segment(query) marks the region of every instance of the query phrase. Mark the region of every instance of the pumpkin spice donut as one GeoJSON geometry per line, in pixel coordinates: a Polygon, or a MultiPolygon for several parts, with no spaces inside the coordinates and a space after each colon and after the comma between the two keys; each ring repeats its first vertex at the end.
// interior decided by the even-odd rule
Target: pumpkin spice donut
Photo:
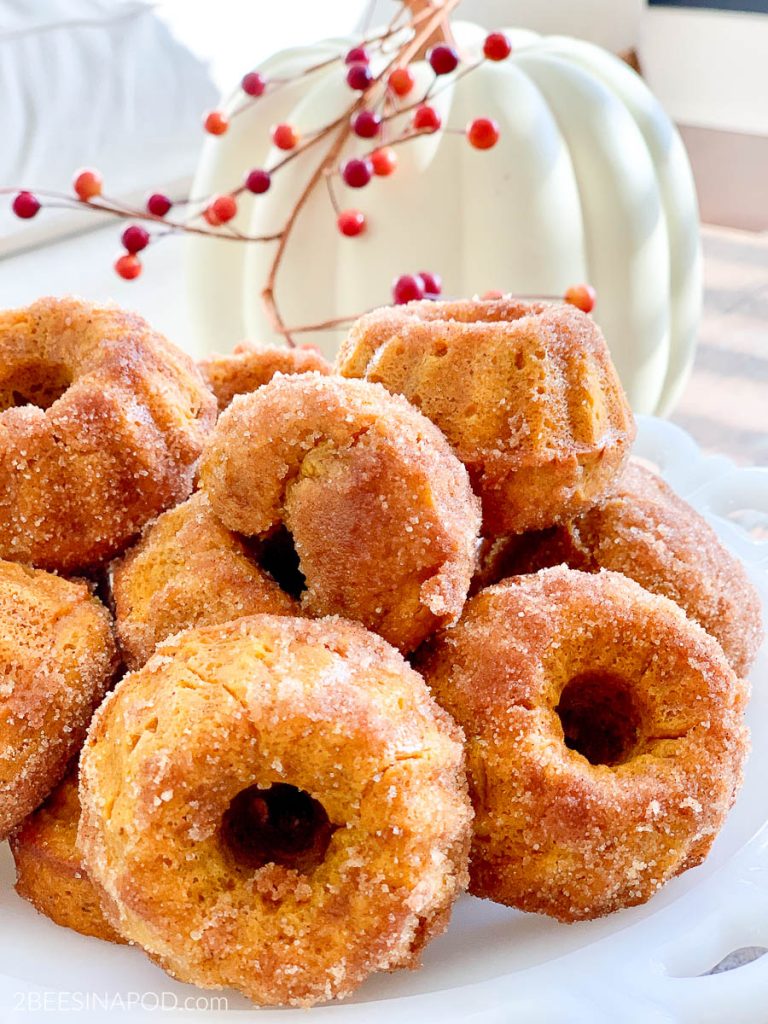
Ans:
{"type": "Polygon", "coordinates": [[[465,884],[471,813],[466,790],[460,729],[435,703],[422,679],[387,642],[352,622],[260,615],[182,633],[164,643],[142,669],[126,676],[98,711],[81,757],[81,819],[78,840],[88,872],[103,892],[103,907],[118,930],[179,979],[209,988],[233,986],[258,1004],[307,1005],[348,995],[371,973],[416,965],[423,945],[446,927],[452,903],[465,884]]]}
{"type": "Polygon", "coordinates": [[[164,513],[146,529],[141,540],[110,568],[110,586],[119,644],[127,667],[134,670],[144,664],[159,642],[184,629],[195,626],[218,624],[241,616],[259,613],[300,614],[300,606],[258,563],[255,552],[248,550],[243,540],[224,527],[212,514],[205,493],[197,492],[184,503],[164,513]]]}
{"type": "Polygon", "coordinates": [[[10,836],[10,846],[16,869],[15,891],[43,914],[59,925],[86,935],[117,943],[126,942],[107,921],[102,912],[98,893],[83,867],[76,841],[80,812],[77,765],[74,765],[63,780],[40,807],[23,822],[10,836]]]}
{"type": "Polygon", "coordinates": [[[651,592],[669,597],[718,641],[738,676],[746,676],[763,639],[761,601],[741,562],[724,547],[709,524],[656,474],[632,461],[606,498],[568,523],[547,530],[509,538],[501,538],[486,547],[477,580],[482,585],[563,563],[574,569],[594,572],[602,568],[623,573],[651,592]]]}
{"type": "Polygon", "coordinates": [[[269,382],[276,373],[297,374],[314,371],[324,374],[331,374],[331,366],[317,349],[306,347],[292,348],[246,343],[237,344],[230,355],[213,354],[198,361],[198,367],[217,400],[219,413],[226,409],[236,395],[250,393],[269,382]]]}
{"type": "Polygon", "coordinates": [[[603,495],[628,454],[636,430],[633,418],[601,332],[592,319],[570,305],[527,304],[509,298],[450,302],[426,301],[379,309],[356,321],[337,355],[336,370],[344,376],[376,381],[412,402],[441,429],[468,470],[476,492],[482,498],[484,534],[492,536],[542,528],[571,517],[603,495]]]}
{"type": "Polygon", "coordinates": [[[237,397],[220,418],[201,459],[201,482],[215,515],[230,529],[249,536],[268,537],[282,530],[291,535],[305,582],[301,606],[312,615],[339,614],[361,622],[407,653],[438,627],[458,619],[475,564],[480,511],[466,472],[437,428],[401,397],[392,395],[379,385],[310,373],[298,376],[279,376],[251,395],[237,397]]]}
{"type": "Polygon", "coordinates": [[[0,839],[6,838],[11,830],[39,805],[65,773],[68,762],[81,745],[92,714],[111,681],[117,662],[109,614],[83,582],[68,581],[49,573],[0,560],[0,839]]]}
{"type": "Polygon", "coordinates": [[[470,599],[459,624],[434,641],[420,666],[437,699],[467,732],[467,767],[476,819],[471,856],[470,891],[481,897],[567,921],[594,918],[647,900],[669,879],[702,862],[723,822],[738,789],[748,744],[743,718],[748,688],[732,671],[716,641],[666,598],[650,594],[633,581],[617,573],[588,574],[560,567],[494,585],[470,599]]]}
{"type": "Polygon", "coordinates": [[[0,312],[0,557],[63,571],[93,567],[117,553],[150,518],[189,495],[201,446],[215,416],[215,402],[192,361],[139,318],[112,305],[96,305],[72,298],[45,298],[24,309],[0,312]]]}

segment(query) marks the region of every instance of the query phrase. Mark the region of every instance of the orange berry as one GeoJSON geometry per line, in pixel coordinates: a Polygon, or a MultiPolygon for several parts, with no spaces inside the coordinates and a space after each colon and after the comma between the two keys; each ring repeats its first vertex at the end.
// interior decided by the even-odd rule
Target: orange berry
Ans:
{"type": "Polygon", "coordinates": [[[407,95],[412,89],[415,83],[415,79],[413,73],[406,67],[400,67],[393,70],[390,74],[388,80],[389,88],[398,96],[403,97],[407,95]]]}
{"type": "Polygon", "coordinates": [[[431,105],[423,104],[414,111],[412,118],[412,125],[415,130],[430,134],[440,130],[442,123],[441,118],[438,112],[431,105]]]}
{"type": "Polygon", "coordinates": [[[223,135],[227,130],[229,126],[229,121],[225,114],[220,111],[211,111],[205,116],[204,123],[204,130],[210,134],[217,136],[223,135]]]}
{"type": "Polygon", "coordinates": [[[594,288],[588,284],[571,285],[566,291],[564,297],[566,302],[575,306],[586,313],[590,313],[594,308],[596,301],[596,293],[594,288]]]}
{"type": "Polygon", "coordinates": [[[231,195],[225,193],[214,198],[203,212],[204,219],[212,226],[217,227],[233,219],[237,212],[237,204],[236,199],[231,195]]]}
{"type": "Polygon", "coordinates": [[[276,124],[272,129],[272,139],[275,146],[282,150],[292,150],[298,145],[300,137],[298,132],[295,127],[287,123],[276,124]]]}
{"type": "Polygon", "coordinates": [[[366,224],[366,220],[364,215],[361,211],[354,209],[349,209],[340,212],[337,218],[337,225],[340,233],[348,237],[354,237],[360,234],[365,230],[366,224]]]}
{"type": "Polygon", "coordinates": [[[384,147],[374,151],[370,156],[370,160],[373,168],[374,174],[378,176],[388,176],[394,172],[397,166],[397,156],[394,150],[390,147],[384,147]]]}
{"type": "Polygon", "coordinates": [[[486,150],[492,148],[498,142],[499,136],[499,128],[497,124],[493,119],[480,117],[467,124],[466,133],[468,140],[473,147],[482,150],[486,150]]]}
{"type": "Polygon", "coordinates": [[[73,183],[74,190],[80,200],[86,202],[93,198],[100,196],[102,192],[103,181],[100,173],[94,169],[84,169],[76,173],[73,183]]]}
{"type": "Polygon", "coordinates": [[[114,264],[114,268],[118,275],[126,280],[132,280],[136,278],[141,274],[142,268],[142,264],[138,257],[134,254],[127,253],[119,257],[114,264]]]}

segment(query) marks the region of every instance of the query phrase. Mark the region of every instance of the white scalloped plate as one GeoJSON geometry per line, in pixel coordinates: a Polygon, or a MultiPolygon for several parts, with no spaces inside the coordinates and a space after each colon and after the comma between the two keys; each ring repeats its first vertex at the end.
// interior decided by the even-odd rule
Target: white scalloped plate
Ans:
{"type": "MultiPolygon", "coordinates": [[[[764,1024],[768,1013],[768,955],[724,974],[705,974],[734,948],[768,945],[768,693],[765,682],[768,654],[764,646],[752,675],[754,691],[748,715],[754,743],[743,790],[706,863],[671,883],[649,903],[596,922],[567,926],[466,897],[458,903],[449,931],[428,948],[422,970],[372,978],[352,1001],[307,1011],[255,1011],[239,996],[227,994],[229,1012],[185,1008],[204,1005],[213,994],[175,983],[136,950],[115,946],[56,927],[14,894],[12,861],[5,845],[0,860],[0,1019],[4,1024],[61,1019],[93,1021],[183,1020],[192,1023],[232,1020],[270,1022],[373,1024],[473,1021],[487,1024],[722,1024],[764,1024]],[[168,1009],[158,1016],[153,1010],[160,999],[168,1009]]],[[[656,465],[668,481],[712,522],[724,541],[743,559],[768,608],[768,469],[738,469],[724,457],[705,457],[686,433],[662,420],[640,417],[636,453],[656,465]]]]}

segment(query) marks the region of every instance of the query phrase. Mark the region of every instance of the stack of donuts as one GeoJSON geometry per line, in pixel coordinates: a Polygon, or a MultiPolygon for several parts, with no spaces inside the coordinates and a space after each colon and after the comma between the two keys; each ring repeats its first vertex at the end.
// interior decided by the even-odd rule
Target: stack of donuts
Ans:
{"type": "Polygon", "coordinates": [[[102,940],[136,944],[172,976],[208,988],[233,987],[260,1005],[308,1005],[349,995],[372,973],[416,966],[425,945],[446,928],[455,899],[463,892],[566,922],[589,919],[647,901],[666,881],[703,861],[735,798],[747,750],[746,677],[761,640],[760,603],[744,572],[697,513],[629,455],[636,427],[603,338],[593,320],[575,308],[501,300],[417,303],[368,313],[353,326],[332,368],[315,350],[244,346],[196,364],[134,314],[73,299],[47,299],[0,316],[0,827],[16,859],[18,893],[58,924],[102,940]]]}

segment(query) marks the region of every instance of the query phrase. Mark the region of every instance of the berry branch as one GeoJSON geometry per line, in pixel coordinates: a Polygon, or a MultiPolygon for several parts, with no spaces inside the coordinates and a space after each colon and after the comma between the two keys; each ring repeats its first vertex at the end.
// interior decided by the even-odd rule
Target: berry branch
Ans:
{"type": "MultiPolygon", "coordinates": [[[[312,64],[292,77],[267,79],[258,71],[248,72],[240,81],[239,97],[229,115],[218,109],[205,114],[202,127],[213,137],[226,135],[231,121],[267,95],[292,82],[338,65],[353,96],[345,110],[337,117],[302,136],[291,123],[275,124],[270,131],[272,144],[282,155],[269,166],[252,168],[226,193],[201,197],[182,196],[174,200],[160,192],[149,195],[144,208],[133,208],[104,195],[101,175],[95,168],[78,171],[69,193],[0,187],[0,195],[13,193],[12,208],[17,217],[30,220],[44,207],[70,207],[132,221],[121,233],[122,252],[114,264],[117,274],[130,281],[142,273],[142,252],[168,234],[185,233],[243,243],[277,243],[260,296],[273,329],[293,347],[292,335],[341,326],[355,319],[350,317],[287,327],[275,296],[279,272],[299,217],[318,187],[326,189],[339,233],[351,239],[366,232],[367,216],[359,209],[341,209],[334,187],[336,178],[354,190],[364,188],[374,176],[387,177],[397,171],[396,147],[433,133],[459,134],[459,129],[446,126],[431,101],[445,89],[469,75],[485,61],[505,61],[513,50],[506,35],[497,31],[486,36],[481,60],[463,63],[451,37],[449,16],[461,0],[407,0],[385,28],[369,35],[348,51],[312,64]],[[300,156],[308,155],[315,147],[321,150],[312,172],[291,207],[281,229],[269,234],[248,234],[233,225],[243,193],[260,196],[268,192],[275,175],[300,156]],[[416,79],[409,65],[425,57],[434,75],[421,96],[414,97],[416,79]],[[342,160],[343,150],[352,136],[371,143],[369,151],[342,160]],[[371,65],[372,54],[385,63],[376,74],[371,65]],[[391,131],[404,117],[406,125],[391,131]]],[[[399,303],[441,294],[440,275],[426,271],[399,277],[392,285],[392,299],[399,303]]],[[[492,118],[476,117],[460,131],[477,150],[491,150],[499,140],[499,126],[492,118]]],[[[589,313],[594,305],[594,292],[588,285],[571,287],[564,297],[589,313]]]]}

